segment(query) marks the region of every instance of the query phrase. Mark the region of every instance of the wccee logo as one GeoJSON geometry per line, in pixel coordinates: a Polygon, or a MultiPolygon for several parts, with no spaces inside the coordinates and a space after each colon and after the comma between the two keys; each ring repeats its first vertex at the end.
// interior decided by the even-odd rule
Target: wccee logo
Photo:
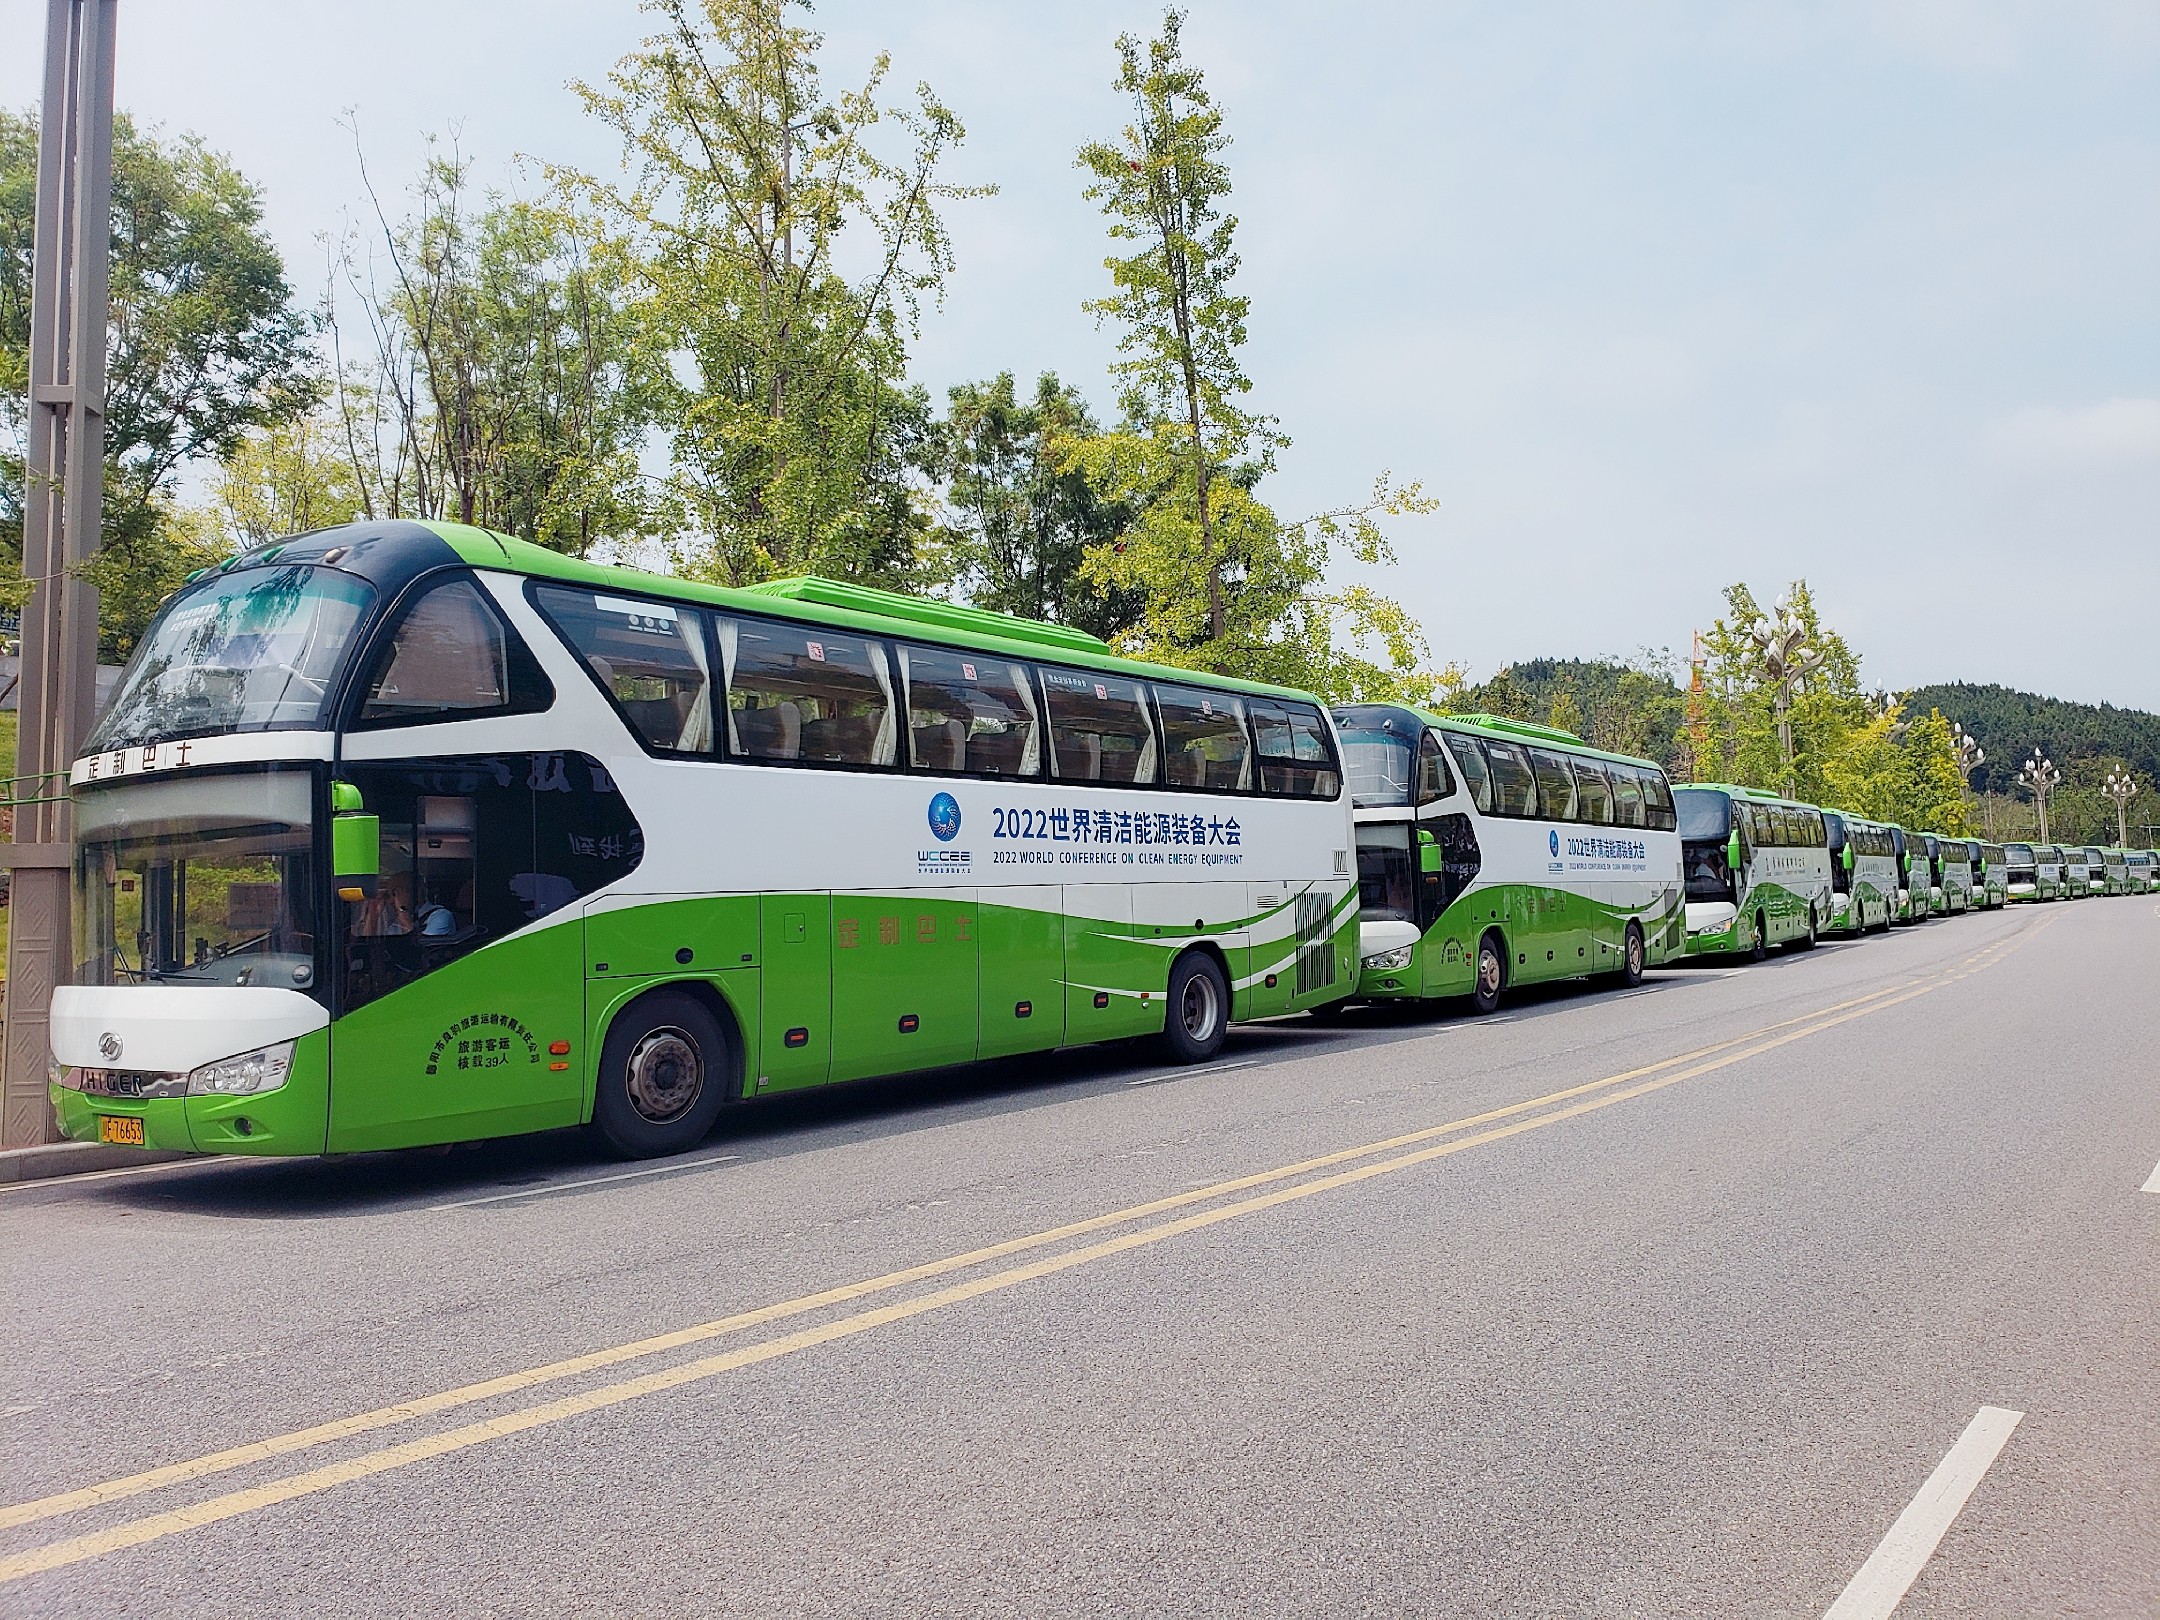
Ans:
{"type": "Polygon", "coordinates": [[[961,809],[953,795],[940,791],[928,803],[928,824],[935,837],[942,842],[949,842],[957,837],[962,825],[961,809]]]}

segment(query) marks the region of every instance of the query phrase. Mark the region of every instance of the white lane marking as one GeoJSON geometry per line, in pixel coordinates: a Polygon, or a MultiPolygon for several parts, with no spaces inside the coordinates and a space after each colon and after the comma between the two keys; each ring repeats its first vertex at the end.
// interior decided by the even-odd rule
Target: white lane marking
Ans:
{"type": "Polygon", "coordinates": [[[1887,1620],[1908,1592],[1966,1502],[2008,1440],[2024,1413],[1983,1405],[1872,1554],[1825,1615],[1824,1620],[1887,1620]]]}
{"type": "Polygon", "coordinates": [[[575,1181],[549,1183],[498,1194],[430,1206],[429,1212],[440,1212],[532,1198],[674,1172],[684,1172],[702,1167],[737,1160],[739,1155],[728,1154],[674,1162],[645,1169],[575,1181]]]}
{"type": "Polygon", "coordinates": [[[209,1155],[138,1166],[127,1166],[101,1171],[66,1174],[23,1181],[0,1186],[0,1195],[41,1190],[53,1190],[102,1180],[139,1177],[159,1172],[187,1171],[198,1167],[254,1159],[258,1162],[267,1162],[252,1155],[209,1155]]]}
{"type": "Polygon", "coordinates": [[[2155,1169],[2140,1189],[2143,1193],[2160,1194],[2160,1165],[2156,1165],[2155,1169]]]}
{"type": "Polygon", "coordinates": [[[1149,1085],[1170,1079],[1204,1076],[1257,1066],[1263,1060],[1251,1059],[1224,1064],[1188,1069],[1179,1069],[1141,1077],[1127,1082],[1128,1087],[1149,1085]]]}

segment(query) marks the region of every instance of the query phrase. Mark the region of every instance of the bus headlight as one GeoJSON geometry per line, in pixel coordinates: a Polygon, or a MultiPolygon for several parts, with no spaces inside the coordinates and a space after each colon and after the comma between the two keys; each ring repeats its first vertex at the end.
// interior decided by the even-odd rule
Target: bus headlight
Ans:
{"type": "Polygon", "coordinates": [[[1368,969],[1382,971],[1397,970],[1407,967],[1414,952],[1413,944],[1363,957],[1363,966],[1368,969]]]}
{"type": "Polygon", "coordinates": [[[284,1084],[289,1075],[295,1043],[288,1041],[202,1065],[188,1075],[187,1090],[188,1095],[243,1095],[276,1089],[284,1084]]]}

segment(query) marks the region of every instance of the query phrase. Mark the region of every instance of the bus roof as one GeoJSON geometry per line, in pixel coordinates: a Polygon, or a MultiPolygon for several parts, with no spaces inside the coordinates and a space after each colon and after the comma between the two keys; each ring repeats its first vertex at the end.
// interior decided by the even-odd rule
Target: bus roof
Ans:
{"type": "MultiPolygon", "coordinates": [[[[1722,792],[1732,797],[1759,803],[1774,804],[1820,812],[1824,808],[1809,803],[1737,784],[1709,782],[1705,783],[1674,783],[1674,791],[1699,790],[1722,792]]],[[[1854,816],[1849,812],[1838,811],[1839,815],[1849,821],[1867,819],[1854,816]]]]}
{"type": "Polygon", "coordinates": [[[1442,713],[1403,703],[1350,703],[1331,705],[1331,711],[1337,715],[1356,709],[1389,709],[1412,716],[1421,723],[1439,729],[1490,736],[1518,742],[1542,742],[1557,745],[1582,756],[1664,771],[1655,761],[1596,748],[1573,733],[1538,723],[1480,713],[1442,713]]]}
{"type": "MultiPolygon", "coordinates": [[[[1150,663],[1118,656],[1102,639],[1076,629],[850,583],[803,576],[741,588],[725,587],[570,557],[526,541],[468,525],[430,520],[417,526],[436,534],[468,566],[816,623],[873,635],[921,639],[1027,659],[1047,658],[1092,669],[1327,705],[1310,692],[1231,676],[1150,663]]],[[[337,529],[316,531],[306,538],[311,545],[334,544],[337,529]]]]}

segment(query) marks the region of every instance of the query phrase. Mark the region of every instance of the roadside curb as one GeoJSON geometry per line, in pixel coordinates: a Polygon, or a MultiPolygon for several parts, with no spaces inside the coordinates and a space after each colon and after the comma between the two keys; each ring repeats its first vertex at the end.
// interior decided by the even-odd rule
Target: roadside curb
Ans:
{"type": "Polygon", "coordinates": [[[137,1149],[93,1143],[65,1142],[0,1150],[0,1185],[39,1181],[98,1171],[175,1161],[191,1156],[180,1152],[137,1149]]]}

